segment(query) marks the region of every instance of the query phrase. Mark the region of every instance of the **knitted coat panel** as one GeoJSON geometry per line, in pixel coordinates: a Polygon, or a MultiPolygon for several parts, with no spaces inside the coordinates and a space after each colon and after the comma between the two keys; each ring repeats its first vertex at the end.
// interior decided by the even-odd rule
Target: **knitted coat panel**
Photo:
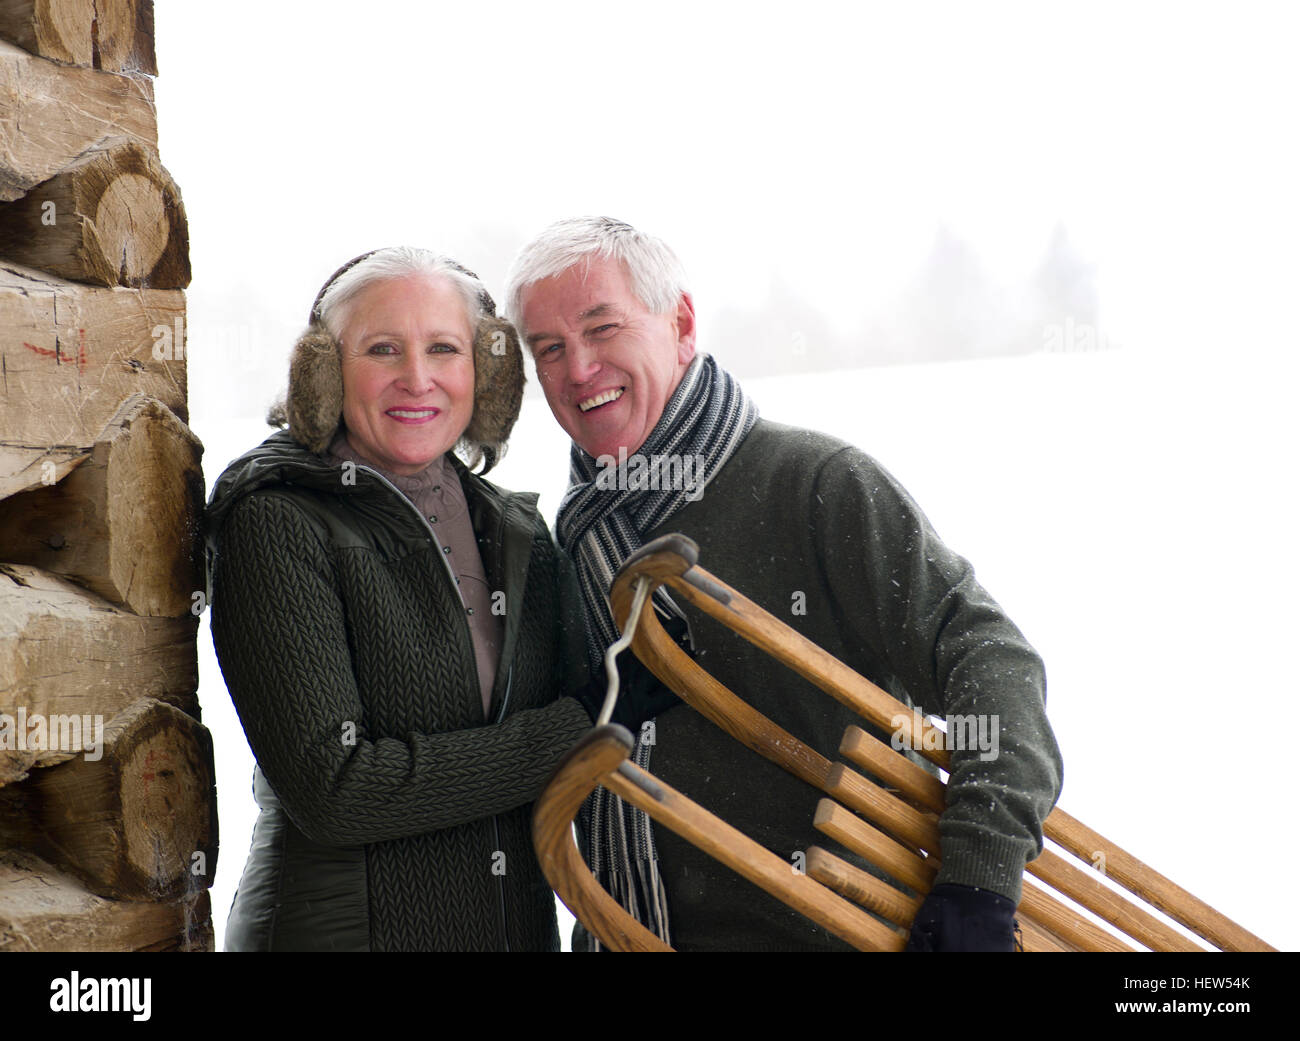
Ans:
{"type": "MultiPolygon", "coordinates": [[[[213,573],[213,638],[224,675],[257,761],[290,821],[311,842],[330,847],[364,847],[371,950],[556,949],[553,899],[531,851],[530,807],[547,775],[590,722],[575,700],[556,699],[569,681],[565,634],[560,618],[562,573],[556,549],[539,517],[530,537],[526,582],[505,599],[505,609],[520,611],[511,660],[500,664],[509,686],[506,703],[493,705],[498,721],[484,721],[465,612],[434,543],[338,544],[311,515],[310,498],[283,488],[249,493],[228,510],[213,573]]],[[[502,564],[489,539],[482,544],[490,580],[506,582],[502,564]]]]}

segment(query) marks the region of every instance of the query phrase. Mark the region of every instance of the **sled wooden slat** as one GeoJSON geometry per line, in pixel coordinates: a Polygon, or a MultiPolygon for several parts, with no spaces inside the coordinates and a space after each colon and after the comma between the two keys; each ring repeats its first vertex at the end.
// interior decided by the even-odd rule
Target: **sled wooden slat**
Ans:
{"type": "MultiPolygon", "coordinates": [[[[943,769],[948,766],[949,754],[939,741],[925,739],[933,726],[924,720],[916,731],[913,711],[698,566],[689,554],[680,556],[684,567],[664,562],[657,564],[664,581],[691,603],[769,653],[880,728],[901,731],[909,746],[943,769]]],[[[1044,821],[1044,834],[1088,863],[1098,853],[1105,853],[1108,877],[1223,950],[1270,951],[1274,948],[1059,808],[1044,821]]],[[[928,779],[917,789],[906,789],[916,796],[933,795],[932,778],[916,765],[899,756],[905,774],[919,773],[928,779]]],[[[657,646],[660,654],[685,656],[665,634],[657,646]]],[[[641,550],[647,556],[679,553],[680,547],[658,549],[653,542],[641,550]]],[[[651,616],[637,634],[659,625],[651,616]]],[[[625,567],[628,582],[643,572],[625,567]]],[[[636,641],[632,647],[645,660],[636,641]]]]}
{"type": "Polygon", "coordinates": [[[1035,922],[1026,918],[1020,922],[1023,948],[1026,953],[1076,953],[1079,949],[1067,943],[1059,937],[1042,928],[1035,922]]]}
{"type": "Polygon", "coordinates": [[[943,782],[907,757],[898,753],[857,726],[849,726],[845,731],[839,749],[840,753],[857,765],[879,777],[882,781],[912,794],[912,798],[921,805],[939,814],[944,810],[946,789],[943,782]]]}
{"type": "MultiPolygon", "coordinates": [[[[813,825],[914,893],[903,892],[816,846],[809,849],[809,882],[858,916],[862,911],[831,893],[835,889],[897,925],[908,926],[938,872],[940,845],[938,822],[947,794],[942,780],[861,727],[848,727],[839,752],[869,776],[830,761],[776,725],[704,670],[666,634],[654,611],[642,611],[636,623],[631,648],[659,679],[691,706],[742,743],[833,798],[820,801],[813,825]]],[[[1025,951],[1133,951],[1132,946],[1052,894],[1067,897],[1137,943],[1155,950],[1199,951],[1203,949],[1146,909],[1148,904],[1221,949],[1270,951],[1274,948],[1058,808],[1046,819],[1043,832],[1084,865],[1048,849],[1026,868],[1043,886],[1024,884],[1019,913],[1025,951]],[[1091,867],[1103,854],[1107,878],[1128,890],[1136,901],[1102,883],[1091,867]]],[[[670,587],[676,597],[717,620],[859,714],[879,732],[893,732],[937,768],[948,769],[949,759],[943,736],[934,725],[697,565],[699,547],[681,535],[671,535],[652,541],[630,557],[614,581],[610,596],[616,622],[622,627],[630,613],[634,587],[641,578],[670,587]]],[[[717,819],[628,762],[611,775],[608,788],[670,827],[663,801],[645,794],[654,787],[690,808],[678,815],[679,834],[753,880],[763,873],[753,865],[765,861],[788,876],[791,865],[734,830],[700,823],[717,819]]],[[[560,867],[590,877],[574,849],[560,867]]]]}
{"type": "MultiPolygon", "coordinates": [[[[1128,901],[1067,860],[1049,850],[1027,865],[1028,871],[1154,950],[1200,952],[1202,948],[1147,912],[1128,901]]],[[[932,809],[942,809],[944,787],[939,781],[915,763],[891,749],[858,727],[846,728],[839,750],[853,762],[911,793],[915,800],[932,809]]],[[[1113,845],[1096,836],[1101,843],[1113,849],[1113,845]]]]}
{"type": "Polygon", "coordinates": [[[601,888],[582,861],[570,831],[576,812],[598,782],[648,815],[859,950],[900,950],[906,935],[888,927],[744,835],[626,759],[633,747],[630,733],[618,726],[597,727],[564,758],[547,784],[534,812],[534,840],[544,874],[565,904],[604,945],[619,951],[666,951],[672,949],[643,927],[601,888]]]}
{"type": "Polygon", "coordinates": [[[1272,946],[1182,888],[1157,871],[1075,819],[1058,807],[1049,815],[1044,827],[1045,833],[1064,848],[1087,862],[1098,853],[1104,854],[1108,877],[1143,898],[1193,932],[1225,951],[1275,951],[1272,946]]]}
{"type": "Polygon", "coordinates": [[[807,875],[793,870],[790,862],[784,860],[625,759],[617,771],[601,780],[607,788],[753,883],[860,950],[900,950],[907,936],[891,930],[807,875]]]}
{"type": "Polygon", "coordinates": [[[932,862],[904,847],[842,806],[829,799],[821,799],[818,804],[813,823],[815,828],[853,852],[875,864],[908,887],[923,893],[929,891],[938,869],[938,860],[932,862]]]}
{"type": "Polygon", "coordinates": [[[1045,891],[1026,883],[1022,889],[1022,897],[1017,912],[1027,917],[1043,929],[1067,941],[1081,951],[1129,953],[1137,950],[1053,898],[1045,891]]]}
{"type": "Polygon", "coordinates": [[[1028,872],[1109,922],[1144,945],[1156,951],[1203,952],[1203,948],[1100,882],[1088,869],[1080,869],[1050,850],[1046,850],[1026,866],[1028,872]]]}
{"type": "Polygon", "coordinates": [[[611,949],[624,951],[661,952],[672,949],[633,917],[605,891],[587,869],[573,838],[572,825],[578,809],[595,788],[599,779],[625,760],[632,740],[625,730],[617,734],[619,728],[607,727],[591,731],[567,754],[550,777],[535,807],[533,822],[534,844],[544,875],[559,897],[585,927],[611,949]]]}
{"type": "Polygon", "coordinates": [[[910,925],[921,903],[919,898],[909,896],[885,882],[817,846],[812,846],[807,851],[806,870],[811,877],[858,904],[898,925],[910,925]]]}

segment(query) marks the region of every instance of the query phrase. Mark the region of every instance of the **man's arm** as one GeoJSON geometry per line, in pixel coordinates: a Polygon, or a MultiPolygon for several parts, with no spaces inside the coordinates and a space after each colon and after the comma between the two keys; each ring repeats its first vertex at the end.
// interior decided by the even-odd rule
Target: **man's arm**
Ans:
{"type": "Polygon", "coordinates": [[[991,890],[1018,904],[1024,863],[1042,851],[1042,822],[1059,795],[1062,771],[1061,755],[1045,713],[1044,664],[1023,635],[976,580],[971,565],[944,544],[905,489],[876,462],[854,448],[844,448],[824,462],[814,486],[823,533],[820,544],[824,577],[843,615],[841,621],[891,670],[923,712],[945,717],[971,716],[996,743],[996,754],[976,748],[953,750],[946,809],[940,820],[942,866],[935,884],[952,883],[991,890]]]}

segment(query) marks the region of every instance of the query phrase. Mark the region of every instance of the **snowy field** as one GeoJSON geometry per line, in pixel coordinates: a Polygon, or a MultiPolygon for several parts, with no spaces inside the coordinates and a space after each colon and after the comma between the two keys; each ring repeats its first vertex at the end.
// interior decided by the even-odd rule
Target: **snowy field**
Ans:
{"type": "MultiPolygon", "coordinates": [[[[919,502],[945,541],[973,562],[978,576],[1041,652],[1047,666],[1049,714],[1065,757],[1065,785],[1060,804],[1069,812],[1279,948],[1300,950],[1300,913],[1286,892],[1298,846],[1283,761],[1297,686],[1290,664],[1300,563],[1289,542],[1297,529],[1292,400],[1298,370],[1294,357],[1177,362],[1114,349],[744,380],[766,418],[824,430],[859,445],[893,472],[919,502]]],[[[205,617],[199,641],[202,711],[217,748],[221,852],[212,898],[218,944],[247,850],[255,810],[250,791],[252,760],[218,670],[205,617]]],[[[543,514],[552,521],[566,479],[567,440],[531,387],[507,457],[491,476],[505,488],[540,490],[543,514]]],[[[207,397],[194,394],[193,428],[203,441],[209,489],[228,461],[270,433],[260,419],[211,414],[207,397]]],[[[191,368],[191,391],[205,376],[197,353],[191,368]]],[[[276,386],[255,391],[268,401],[276,386]]]]}

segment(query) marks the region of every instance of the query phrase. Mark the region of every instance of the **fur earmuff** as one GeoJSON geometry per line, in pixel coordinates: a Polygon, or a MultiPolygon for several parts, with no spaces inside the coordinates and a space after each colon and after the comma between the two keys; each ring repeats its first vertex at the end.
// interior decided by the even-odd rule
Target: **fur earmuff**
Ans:
{"type": "Polygon", "coordinates": [[[343,386],[339,343],[322,327],[314,323],[295,343],[290,360],[289,389],[285,404],[289,429],[295,440],[314,453],[322,453],[331,442],[342,420],[343,386]]]}
{"type": "MultiPolygon", "coordinates": [[[[485,461],[484,473],[498,461],[520,412],[525,378],[521,347],[516,331],[507,320],[485,315],[479,323],[473,347],[475,374],[474,408],[469,424],[462,437],[471,454],[480,453],[485,461]]],[[[283,416],[294,439],[314,453],[324,452],[342,423],[343,391],[340,344],[316,321],[298,339],[291,353],[289,383],[283,416]]]]}
{"type": "Polygon", "coordinates": [[[504,319],[486,316],[480,321],[474,345],[475,385],[474,411],[464,436],[469,442],[486,448],[490,446],[498,457],[519,415],[525,382],[525,376],[521,345],[516,331],[511,323],[504,319]]]}

